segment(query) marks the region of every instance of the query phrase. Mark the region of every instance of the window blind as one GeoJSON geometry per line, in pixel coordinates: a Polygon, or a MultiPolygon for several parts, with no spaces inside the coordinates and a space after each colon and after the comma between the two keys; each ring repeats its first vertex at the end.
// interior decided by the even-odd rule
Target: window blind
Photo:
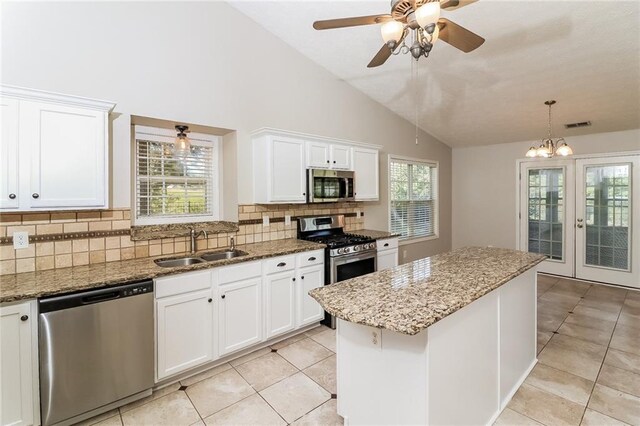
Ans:
{"type": "Polygon", "coordinates": [[[390,232],[399,234],[403,238],[412,238],[434,236],[437,230],[436,191],[437,164],[390,158],[390,232]]]}
{"type": "Polygon", "coordinates": [[[184,155],[175,155],[173,142],[158,140],[136,139],[136,212],[138,218],[202,216],[212,216],[214,211],[215,161],[214,145],[210,144],[192,142],[190,152],[184,155]]]}

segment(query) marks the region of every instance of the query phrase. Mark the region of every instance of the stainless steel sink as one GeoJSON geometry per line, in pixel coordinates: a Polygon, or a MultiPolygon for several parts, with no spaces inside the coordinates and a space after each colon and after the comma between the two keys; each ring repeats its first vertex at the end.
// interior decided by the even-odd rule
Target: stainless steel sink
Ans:
{"type": "Polygon", "coordinates": [[[239,250],[227,250],[225,251],[213,252],[202,254],[200,257],[206,261],[214,261],[233,258],[247,255],[249,253],[239,250]]]}
{"type": "Polygon", "coordinates": [[[202,263],[206,261],[197,257],[182,257],[184,258],[162,259],[157,259],[154,261],[158,266],[163,267],[174,267],[185,266],[202,263]]]}

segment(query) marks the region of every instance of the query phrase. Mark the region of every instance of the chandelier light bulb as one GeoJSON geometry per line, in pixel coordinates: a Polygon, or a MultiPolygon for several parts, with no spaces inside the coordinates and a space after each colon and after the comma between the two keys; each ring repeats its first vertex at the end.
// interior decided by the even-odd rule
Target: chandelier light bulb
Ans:
{"type": "Polygon", "coordinates": [[[385,23],[381,26],[381,31],[382,37],[385,43],[388,43],[392,41],[396,43],[399,42],[401,38],[404,31],[404,24],[394,20],[392,20],[385,23]]]}
{"type": "Polygon", "coordinates": [[[437,24],[436,23],[432,36],[431,43],[433,46],[438,39],[439,37],[439,28],[437,24]]]}
{"type": "Polygon", "coordinates": [[[531,158],[533,158],[537,156],[537,149],[533,146],[531,146],[527,152],[526,155],[526,157],[531,158]]]}
{"type": "Polygon", "coordinates": [[[545,145],[541,145],[537,150],[537,156],[540,157],[546,158],[550,157],[552,153],[549,150],[545,145]]]}
{"type": "Polygon", "coordinates": [[[573,152],[570,146],[565,142],[563,142],[556,150],[556,154],[562,156],[568,156],[573,154],[573,152]]]}
{"type": "Polygon", "coordinates": [[[415,12],[415,16],[417,21],[419,25],[423,28],[431,24],[436,24],[440,17],[440,1],[431,1],[424,4],[418,8],[415,12]]]}

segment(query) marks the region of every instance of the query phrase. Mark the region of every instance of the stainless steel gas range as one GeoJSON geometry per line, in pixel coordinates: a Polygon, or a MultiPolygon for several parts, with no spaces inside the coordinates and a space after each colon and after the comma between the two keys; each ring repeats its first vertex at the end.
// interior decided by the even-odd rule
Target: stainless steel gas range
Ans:
{"type": "MultiPolygon", "coordinates": [[[[344,232],[345,221],[343,215],[331,215],[329,216],[306,217],[298,219],[298,238],[301,239],[324,244],[328,247],[325,250],[325,285],[345,280],[370,273],[375,272],[377,268],[376,259],[376,241],[369,237],[344,232]]],[[[324,324],[335,328],[335,318],[326,312],[324,324]]]]}

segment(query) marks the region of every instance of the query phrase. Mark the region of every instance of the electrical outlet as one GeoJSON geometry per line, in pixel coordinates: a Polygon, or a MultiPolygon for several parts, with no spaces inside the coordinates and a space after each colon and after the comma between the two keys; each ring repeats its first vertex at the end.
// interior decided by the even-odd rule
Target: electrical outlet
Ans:
{"type": "Polygon", "coordinates": [[[291,216],[289,215],[285,215],[285,226],[290,226],[291,224],[291,216]]]}
{"type": "Polygon", "coordinates": [[[21,249],[28,248],[29,244],[29,236],[28,232],[24,231],[26,232],[14,232],[13,235],[13,241],[14,249],[21,249]]]}
{"type": "Polygon", "coordinates": [[[266,215],[262,217],[263,222],[262,225],[264,227],[269,227],[270,219],[269,221],[269,216],[266,216],[266,215]]]}

